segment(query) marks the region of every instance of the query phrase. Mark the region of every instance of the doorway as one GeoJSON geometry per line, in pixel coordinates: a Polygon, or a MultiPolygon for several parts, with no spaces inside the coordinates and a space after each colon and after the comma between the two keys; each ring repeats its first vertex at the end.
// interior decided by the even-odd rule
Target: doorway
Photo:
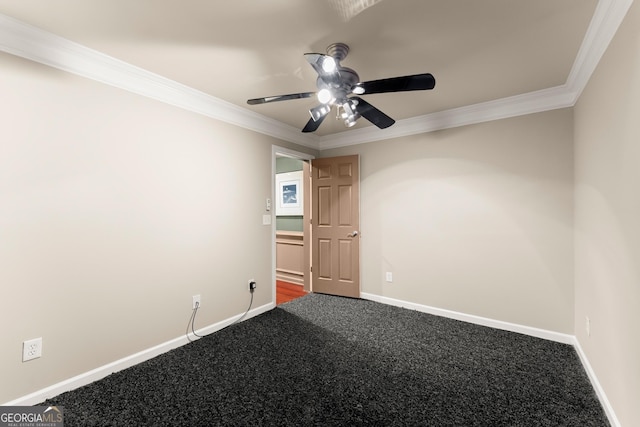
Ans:
{"type": "Polygon", "coordinates": [[[316,159],[310,155],[279,147],[273,146],[272,150],[273,192],[273,244],[272,249],[273,297],[277,302],[278,282],[287,282],[300,287],[306,292],[315,292],[360,298],[359,259],[359,159],[358,155],[316,159]]]}
{"type": "Polygon", "coordinates": [[[310,253],[309,240],[310,230],[309,226],[310,206],[309,172],[312,155],[274,146],[272,167],[273,173],[273,235],[273,293],[276,304],[302,296],[311,291],[310,278],[310,253]]]}

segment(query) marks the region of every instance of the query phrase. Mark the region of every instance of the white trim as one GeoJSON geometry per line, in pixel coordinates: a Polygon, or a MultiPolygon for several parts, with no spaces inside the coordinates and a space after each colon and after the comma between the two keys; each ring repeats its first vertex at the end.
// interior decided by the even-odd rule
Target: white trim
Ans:
{"type": "Polygon", "coordinates": [[[568,93],[565,86],[556,87],[458,108],[443,111],[397,121],[395,125],[389,128],[381,130],[375,127],[370,127],[324,136],[320,142],[322,150],[366,143],[375,141],[401,137],[501,119],[556,109],[570,107],[574,105],[572,93],[568,93]]]}
{"type": "Polygon", "coordinates": [[[634,0],[599,0],[595,11],[566,82],[564,85],[476,104],[397,121],[395,125],[385,130],[369,127],[325,136],[320,139],[320,150],[335,148],[412,135],[485,122],[574,106],[634,0]]]}
{"type": "MultiPolygon", "coordinates": [[[[187,344],[191,341],[184,335],[166,342],[123,358],[60,382],[9,402],[2,404],[2,406],[17,406],[34,405],[65,392],[72,390],[99,380],[115,372],[131,367],[174,349],[187,344]]],[[[200,335],[206,335],[221,330],[241,318],[242,315],[236,315],[231,318],[224,320],[200,329],[195,332],[200,335]]],[[[276,307],[275,304],[271,302],[248,312],[243,321],[264,313],[276,307]]]]}
{"type": "Polygon", "coordinates": [[[567,80],[566,85],[574,97],[573,104],[575,104],[586,86],[591,76],[626,15],[634,0],[599,0],[590,24],[586,33],[567,80]]]}
{"type": "Polygon", "coordinates": [[[144,96],[190,111],[261,133],[301,145],[316,148],[317,135],[304,134],[298,129],[275,120],[194,89],[182,84],[112,57],[64,38],[4,15],[0,15],[0,50],[15,55],[144,96]]]}
{"type": "Polygon", "coordinates": [[[619,427],[621,426],[609,401],[577,338],[575,336],[497,320],[434,307],[386,297],[368,293],[361,293],[361,298],[385,304],[417,311],[488,327],[514,332],[566,344],[572,345],[575,349],[592,385],[610,423],[614,427],[619,427]]]}
{"type": "Polygon", "coordinates": [[[4,15],[0,15],[0,50],[53,67],[135,93],[244,128],[307,147],[321,150],[416,134],[567,107],[574,106],[634,0],[600,0],[565,84],[552,88],[402,120],[389,129],[380,130],[372,126],[321,137],[314,134],[304,134],[298,129],[247,109],[235,105],[127,63],[4,15]]]}
{"type": "Polygon", "coordinates": [[[283,157],[288,157],[303,160],[311,160],[315,159],[315,156],[311,154],[301,152],[276,145],[272,145],[272,153],[274,160],[277,154],[283,157]]]}
{"type": "Polygon", "coordinates": [[[574,338],[573,345],[588,376],[602,406],[612,427],[622,427],[599,381],[593,369],[590,364],[586,355],[580,344],[579,340],[575,336],[574,338]]]}
{"type": "Polygon", "coordinates": [[[502,330],[514,332],[566,344],[574,344],[574,336],[557,332],[487,318],[463,313],[424,305],[377,295],[368,293],[361,293],[361,298],[385,304],[404,308],[470,323],[502,330]]]}
{"type": "MultiPolygon", "coordinates": [[[[617,427],[621,425],[583,349],[575,336],[544,330],[457,312],[366,293],[361,293],[361,297],[368,300],[471,323],[524,334],[567,344],[573,345],[596,393],[611,425],[617,427]]],[[[161,344],[68,379],[3,404],[1,406],[12,406],[33,405],[63,393],[97,381],[115,372],[131,367],[174,349],[190,343],[185,335],[161,344]]],[[[233,317],[195,331],[201,335],[213,333],[228,326],[238,319],[242,315],[237,315],[233,317]]],[[[275,308],[275,303],[271,302],[249,312],[244,320],[257,316],[275,308]]]]}

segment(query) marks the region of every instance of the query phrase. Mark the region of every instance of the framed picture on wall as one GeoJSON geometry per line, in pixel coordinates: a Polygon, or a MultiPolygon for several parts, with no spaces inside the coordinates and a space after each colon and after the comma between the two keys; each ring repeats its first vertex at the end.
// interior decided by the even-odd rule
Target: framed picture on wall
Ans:
{"type": "Polygon", "coordinates": [[[303,216],[303,187],[302,182],[303,178],[302,171],[291,172],[276,174],[276,216],[303,216]]]}

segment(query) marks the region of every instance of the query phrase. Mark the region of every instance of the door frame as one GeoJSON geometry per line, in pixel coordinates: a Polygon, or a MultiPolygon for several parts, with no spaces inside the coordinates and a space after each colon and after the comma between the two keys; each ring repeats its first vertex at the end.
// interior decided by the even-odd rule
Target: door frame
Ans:
{"type": "MultiPolygon", "coordinates": [[[[310,166],[310,161],[316,158],[314,155],[294,150],[280,146],[272,145],[272,161],[271,184],[271,191],[270,195],[271,203],[271,234],[272,238],[271,249],[272,296],[272,302],[275,307],[276,301],[276,223],[275,206],[276,194],[275,190],[276,162],[276,157],[288,157],[298,159],[304,161],[310,166]]],[[[307,201],[312,192],[308,191],[305,195],[305,205],[303,234],[303,238],[305,242],[304,248],[305,264],[305,270],[309,270],[307,263],[310,263],[311,250],[310,233],[310,228],[308,223],[310,211],[307,207],[311,205],[307,201]]],[[[310,291],[309,287],[310,279],[310,271],[305,271],[305,290],[310,291]]],[[[305,191],[309,182],[305,182],[305,191]]]]}

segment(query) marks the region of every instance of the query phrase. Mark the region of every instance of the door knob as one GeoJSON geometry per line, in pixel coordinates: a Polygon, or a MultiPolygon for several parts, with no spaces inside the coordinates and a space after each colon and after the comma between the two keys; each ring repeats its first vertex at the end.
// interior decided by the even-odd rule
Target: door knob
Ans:
{"type": "Polygon", "coordinates": [[[359,232],[357,231],[352,231],[354,232],[347,234],[349,235],[347,236],[352,238],[358,236],[359,232]]]}

